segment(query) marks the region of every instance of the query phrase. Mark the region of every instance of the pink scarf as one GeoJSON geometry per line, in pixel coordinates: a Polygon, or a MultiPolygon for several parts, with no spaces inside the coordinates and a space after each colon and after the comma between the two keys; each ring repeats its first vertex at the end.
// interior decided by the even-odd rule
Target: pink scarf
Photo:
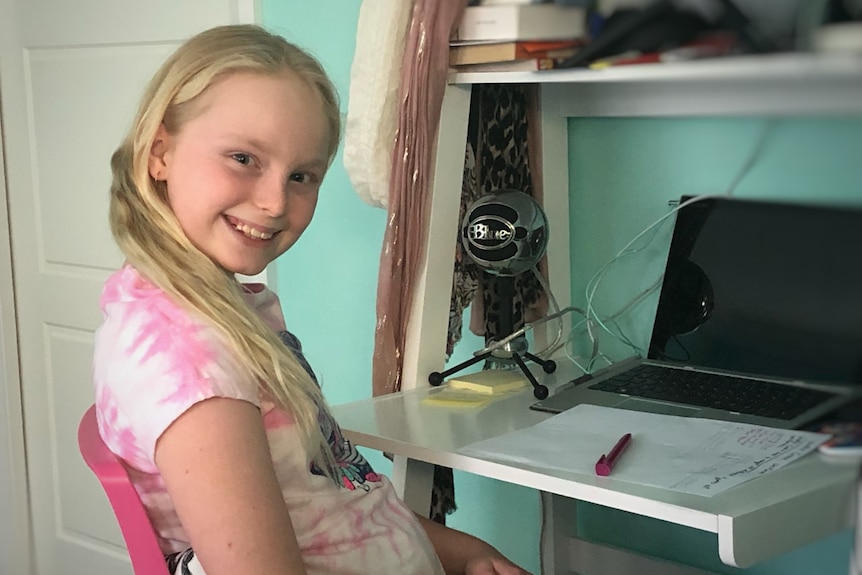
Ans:
{"type": "Polygon", "coordinates": [[[388,218],[380,262],[377,301],[377,320],[373,361],[373,392],[375,396],[400,390],[407,323],[412,303],[414,282],[417,276],[427,229],[432,165],[448,68],[449,39],[463,12],[468,0],[415,0],[412,19],[405,44],[399,99],[400,107],[397,130],[392,155],[392,170],[389,182],[388,218]]]}

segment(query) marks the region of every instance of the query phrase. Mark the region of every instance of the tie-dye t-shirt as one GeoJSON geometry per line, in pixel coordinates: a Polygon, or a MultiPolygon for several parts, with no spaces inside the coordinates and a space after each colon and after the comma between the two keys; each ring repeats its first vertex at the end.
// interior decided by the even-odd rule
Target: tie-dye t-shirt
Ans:
{"type": "MultiPolygon", "coordinates": [[[[178,417],[197,402],[213,397],[227,397],[250,402],[261,409],[273,462],[309,574],[351,574],[389,573],[429,575],[444,572],[430,542],[418,521],[396,495],[387,477],[375,473],[328,415],[318,417],[340,469],[339,485],[316,471],[303,448],[291,415],[260,399],[255,379],[243,371],[212,327],[196,320],[128,265],[108,278],[100,302],[105,320],[96,335],[94,374],[99,431],[109,448],[124,460],[158,535],[163,552],[167,554],[187,549],[190,544],[153,459],[158,436],[178,417]]],[[[286,330],[278,299],[274,293],[260,284],[246,287],[248,301],[294,351],[303,366],[312,373],[301,352],[298,340],[286,330]]]]}

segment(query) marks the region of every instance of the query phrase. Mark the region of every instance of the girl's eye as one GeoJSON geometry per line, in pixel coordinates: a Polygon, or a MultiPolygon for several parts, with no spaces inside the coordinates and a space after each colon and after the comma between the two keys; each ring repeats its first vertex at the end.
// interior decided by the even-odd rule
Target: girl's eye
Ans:
{"type": "Polygon", "coordinates": [[[235,160],[242,165],[246,166],[252,164],[252,159],[250,155],[246,153],[234,153],[231,157],[235,160]]]}
{"type": "Polygon", "coordinates": [[[310,173],[306,172],[298,172],[291,174],[290,179],[292,181],[305,184],[313,183],[316,179],[314,175],[310,173]]]}

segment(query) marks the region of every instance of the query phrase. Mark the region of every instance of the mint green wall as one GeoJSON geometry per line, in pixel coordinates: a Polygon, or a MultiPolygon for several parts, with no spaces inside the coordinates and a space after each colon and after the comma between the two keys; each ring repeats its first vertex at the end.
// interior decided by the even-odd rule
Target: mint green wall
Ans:
{"type": "MultiPolygon", "coordinates": [[[[370,365],[375,319],[376,273],[386,213],[364,203],[353,190],[343,166],[340,151],[324,181],[314,219],[298,243],[278,261],[276,282],[288,322],[295,328],[331,402],[338,403],[368,397],[370,390],[370,365]]],[[[278,0],[263,3],[263,25],[314,54],[321,62],[333,80],[342,99],[342,110],[345,115],[358,9],[358,3],[340,2],[334,0],[307,2],[278,0]]]]}
{"type": "MultiPolygon", "coordinates": [[[[326,397],[332,405],[370,397],[377,275],[386,211],[366,205],[352,189],[339,154],[325,179],[315,218],[301,241],[278,261],[276,283],[289,326],[302,339],[305,352],[320,377],[326,397]]],[[[538,574],[538,495],[531,490],[457,472],[455,477],[459,510],[449,518],[448,524],[489,541],[525,568],[538,574]],[[506,501],[505,509],[500,509],[500,501],[506,501]]],[[[359,3],[340,0],[263,0],[262,5],[262,24],[307,49],[320,59],[335,83],[342,97],[342,109],[346,113],[350,73],[359,3]]],[[[391,463],[379,453],[362,450],[378,472],[391,473],[391,463]]],[[[452,361],[466,357],[479,342],[468,337],[452,361]]]]}
{"type": "MultiPolygon", "coordinates": [[[[310,226],[296,245],[278,260],[276,284],[288,325],[302,340],[305,354],[314,367],[329,403],[337,404],[370,397],[371,365],[375,321],[375,304],[378,264],[386,213],[363,202],[353,190],[343,165],[340,150],[324,180],[315,216],[310,226]]],[[[334,82],[342,101],[342,116],[346,115],[350,75],[359,3],[347,3],[336,0],[320,0],[313,2],[275,0],[262,2],[262,25],[303,47],[319,59],[334,82]]],[[[392,468],[389,461],[375,453],[366,453],[377,470],[388,474],[392,468]]]]}
{"type": "MultiPolygon", "coordinates": [[[[591,119],[570,122],[573,279],[576,299],[590,275],[644,226],[662,214],[668,200],[683,194],[725,188],[746,158],[764,123],[762,119],[718,120],[619,120],[591,119]]],[[[289,325],[303,340],[305,351],[320,377],[329,402],[336,404],[369,397],[378,263],[386,212],[363,203],[352,189],[339,155],[325,180],[316,217],[301,241],[278,262],[276,284],[289,325]]],[[[813,193],[844,197],[856,194],[862,179],[862,163],[855,161],[854,150],[862,149],[862,121],[779,122],[769,136],[761,159],[739,188],[740,194],[807,196],[813,193]]],[[[532,490],[456,472],[457,510],[448,523],[490,541],[522,566],[538,574],[538,495],[532,490]]],[[[317,55],[332,77],[346,107],[359,3],[336,0],[262,0],[262,23],[317,55]]],[[[715,537],[618,512],[583,504],[580,522],[591,537],[728,573],[743,573],[718,564],[715,537]]],[[[750,575],[845,575],[849,535],[843,534],[743,572],[750,575]]],[[[628,299],[629,289],[647,280],[666,246],[660,233],[651,247],[609,275],[597,302],[611,307],[628,299]]],[[[653,312],[650,300],[623,325],[638,333],[653,312]]],[[[481,345],[477,337],[467,336],[451,361],[460,361],[481,345]]],[[[363,451],[379,472],[391,473],[391,463],[378,453],[363,451]]]]}
{"type": "MultiPolygon", "coordinates": [[[[788,198],[824,202],[862,202],[862,168],[857,155],[862,146],[862,118],[800,118],[626,119],[570,119],[570,168],[571,248],[574,302],[585,303],[584,291],[590,278],[643,229],[668,212],[668,202],[686,194],[725,193],[755,150],[759,141],[763,144],[748,173],[737,186],[735,195],[743,197],[788,198]]],[[[671,217],[655,233],[644,237],[632,247],[645,247],[641,252],[620,259],[607,272],[592,302],[605,315],[617,310],[643,289],[651,287],[660,274],[669,241],[671,217]]],[[[642,349],[648,341],[648,332],[657,299],[656,293],[633,312],[621,318],[620,324],[642,349]]],[[[617,360],[633,352],[616,342],[603,340],[603,347],[617,360]]],[[[583,352],[585,338],[580,337],[578,350],[583,352]]]]}
{"type": "MultiPolygon", "coordinates": [[[[725,193],[766,132],[760,155],[734,191],[740,197],[788,198],[818,202],[862,202],[862,165],[857,158],[862,146],[862,118],[834,118],[768,119],[758,118],[613,119],[584,118],[569,120],[569,140],[572,280],[573,305],[585,304],[584,290],[590,277],[642,230],[669,211],[668,201],[686,194],[725,193]]],[[[718,560],[716,536],[590,505],[581,505],[580,523],[588,537],[723,573],[744,573],[748,575],[844,575],[848,568],[850,533],[841,534],[742,571],[722,565],[718,560]]],[[[620,308],[641,290],[650,286],[661,273],[670,237],[670,218],[650,242],[638,242],[646,248],[612,265],[593,300],[602,315],[620,308]]],[[[640,347],[646,346],[657,300],[655,295],[619,322],[640,347]]],[[[600,346],[616,360],[632,353],[624,346],[605,335],[600,346]]]]}

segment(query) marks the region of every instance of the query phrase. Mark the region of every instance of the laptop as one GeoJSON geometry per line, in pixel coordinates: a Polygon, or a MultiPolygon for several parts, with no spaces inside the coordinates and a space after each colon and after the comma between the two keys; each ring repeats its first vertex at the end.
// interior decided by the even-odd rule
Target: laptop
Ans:
{"type": "Polygon", "coordinates": [[[710,196],[684,206],[677,212],[647,356],[630,358],[561,388],[555,395],[531,405],[531,409],[556,413],[584,403],[674,415],[702,417],[792,429],[800,428],[861,395],[862,378],[862,209],[710,196]]]}

